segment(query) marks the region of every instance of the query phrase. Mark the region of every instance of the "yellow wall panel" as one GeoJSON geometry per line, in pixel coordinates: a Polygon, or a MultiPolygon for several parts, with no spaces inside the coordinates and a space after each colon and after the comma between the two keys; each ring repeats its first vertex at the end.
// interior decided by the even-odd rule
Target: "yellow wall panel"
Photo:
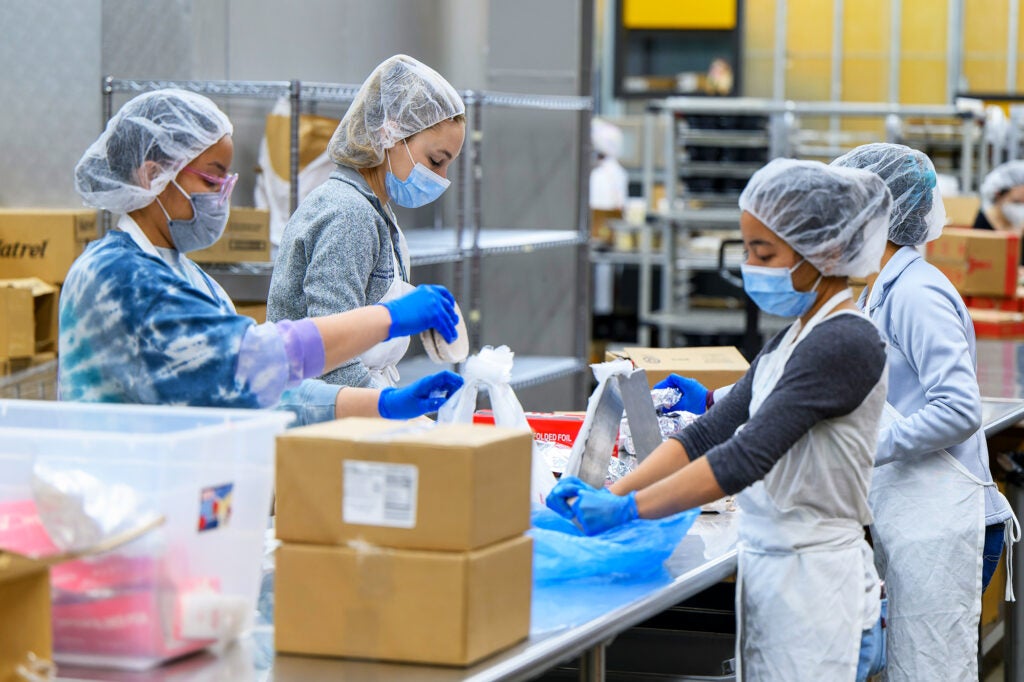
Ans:
{"type": "Polygon", "coordinates": [[[774,32],[776,4],[775,0],[748,0],[744,3],[743,68],[743,96],[769,98],[773,97],[774,41],[774,32]]]}
{"type": "Polygon", "coordinates": [[[623,23],[626,28],[635,29],[706,29],[727,30],[736,27],[737,9],[736,0],[623,0],[623,23]]]}
{"type": "Polygon", "coordinates": [[[901,66],[900,104],[940,104],[946,101],[946,66],[944,60],[918,59],[911,59],[903,58],[901,66]]]}
{"type": "Polygon", "coordinates": [[[829,100],[831,96],[831,61],[826,58],[804,58],[802,59],[791,59],[786,72],[786,95],[787,99],[816,101],[823,100],[829,100]]]}
{"type": "Polygon", "coordinates": [[[833,8],[832,3],[819,0],[790,0],[787,4],[788,19],[787,24],[787,49],[792,59],[807,53],[829,54],[832,46],[832,22],[833,8]]]}
{"type": "Polygon", "coordinates": [[[963,31],[964,57],[962,67],[968,90],[979,92],[1003,92],[1006,88],[1006,55],[1008,34],[1006,22],[995,19],[1007,17],[1009,6],[1008,0],[969,0],[965,2],[963,31]]]}
{"type": "Polygon", "coordinates": [[[854,0],[844,2],[843,23],[843,45],[845,54],[864,52],[884,53],[888,55],[890,25],[889,0],[854,0]]]}

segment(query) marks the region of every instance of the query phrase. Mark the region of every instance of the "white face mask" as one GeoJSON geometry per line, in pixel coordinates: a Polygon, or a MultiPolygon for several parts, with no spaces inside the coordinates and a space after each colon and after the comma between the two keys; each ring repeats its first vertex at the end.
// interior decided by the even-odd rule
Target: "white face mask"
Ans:
{"type": "Polygon", "coordinates": [[[1019,229],[1024,227],[1024,203],[1014,202],[1005,202],[1001,207],[1004,216],[1014,228],[1019,229]]]}

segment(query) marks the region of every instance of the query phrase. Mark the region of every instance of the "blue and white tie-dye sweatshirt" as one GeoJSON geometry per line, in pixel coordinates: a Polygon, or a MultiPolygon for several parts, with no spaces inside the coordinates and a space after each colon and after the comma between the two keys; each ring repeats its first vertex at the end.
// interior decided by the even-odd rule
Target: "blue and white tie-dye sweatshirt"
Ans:
{"type": "Polygon", "coordinates": [[[159,257],[146,252],[126,232],[112,231],[86,249],[73,265],[62,288],[60,300],[59,393],[62,400],[247,408],[278,407],[294,411],[302,424],[334,418],[334,404],[339,388],[306,378],[321,375],[325,367],[322,338],[310,320],[257,325],[252,319],[238,315],[223,289],[183,255],[178,267],[194,269],[194,285],[159,257]]]}

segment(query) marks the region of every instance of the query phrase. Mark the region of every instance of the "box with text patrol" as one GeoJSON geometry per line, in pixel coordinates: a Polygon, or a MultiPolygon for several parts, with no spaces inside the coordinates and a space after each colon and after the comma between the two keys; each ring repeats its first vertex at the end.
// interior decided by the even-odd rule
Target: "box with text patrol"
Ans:
{"type": "Polygon", "coordinates": [[[276,499],[276,536],[287,542],[341,545],[357,541],[390,548],[463,551],[474,549],[522,534],[530,525],[529,511],[532,439],[530,431],[471,424],[430,424],[358,418],[350,418],[290,430],[277,438],[276,499]]]}
{"type": "Polygon", "coordinates": [[[46,554],[54,550],[46,529],[46,514],[56,509],[77,528],[94,528],[97,524],[88,514],[94,494],[115,502],[120,516],[128,521],[159,514],[166,522],[144,537],[91,561],[72,561],[52,568],[54,654],[58,662],[140,669],[233,638],[250,626],[259,592],[265,533],[272,499],[274,438],[292,417],[273,411],[76,403],[53,401],[0,400],[0,546],[28,554],[46,554]],[[65,496],[62,490],[85,491],[65,496]]]}
{"type": "Polygon", "coordinates": [[[349,657],[447,665],[468,665],[526,638],[529,632],[532,582],[532,539],[523,535],[467,552],[429,551],[362,546],[343,547],[284,543],[276,552],[275,599],[275,649],[285,653],[349,657]]]}
{"type": "Polygon", "coordinates": [[[735,383],[748,371],[749,365],[745,358],[734,346],[717,347],[642,348],[632,347],[606,352],[606,361],[625,359],[631,361],[636,368],[645,370],[648,382],[652,386],[673,373],[700,381],[707,389],[712,390],[735,383]]]}
{"type": "Polygon", "coordinates": [[[0,278],[14,278],[37,277],[48,283],[62,283],[72,263],[83,251],[87,242],[97,237],[97,214],[96,210],[74,209],[32,209],[0,208],[0,278]]]}

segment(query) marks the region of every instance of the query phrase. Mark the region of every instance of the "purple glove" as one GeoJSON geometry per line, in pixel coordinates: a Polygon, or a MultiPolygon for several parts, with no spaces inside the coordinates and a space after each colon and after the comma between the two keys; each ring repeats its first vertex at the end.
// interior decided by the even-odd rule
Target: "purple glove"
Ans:
{"type": "Polygon", "coordinates": [[[458,322],[458,316],[455,311],[454,297],[445,287],[437,285],[421,285],[405,296],[381,303],[390,313],[391,319],[387,340],[397,337],[416,334],[432,328],[438,330],[447,342],[452,343],[457,337],[456,326],[458,322]]]}
{"type": "Polygon", "coordinates": [[[388,419],[409,419],[435,412],[465,383],[462,377],[450,371],[444,371],[423,378],[406,387],[398,389],[391,387],[383,389],[378,400],[378,411],[381,417],[388,419]]]}
{"type": "Polygon", "coordinates": [[[709,392],[701,383],[693,379],[674,374],[670,375],[653,386],[657,389],[674,388],[681,392],[681,399],[671,407],[669,411],[684,411],[696,414],[704,414],[707,408],[707,396],[709,392]]]}

